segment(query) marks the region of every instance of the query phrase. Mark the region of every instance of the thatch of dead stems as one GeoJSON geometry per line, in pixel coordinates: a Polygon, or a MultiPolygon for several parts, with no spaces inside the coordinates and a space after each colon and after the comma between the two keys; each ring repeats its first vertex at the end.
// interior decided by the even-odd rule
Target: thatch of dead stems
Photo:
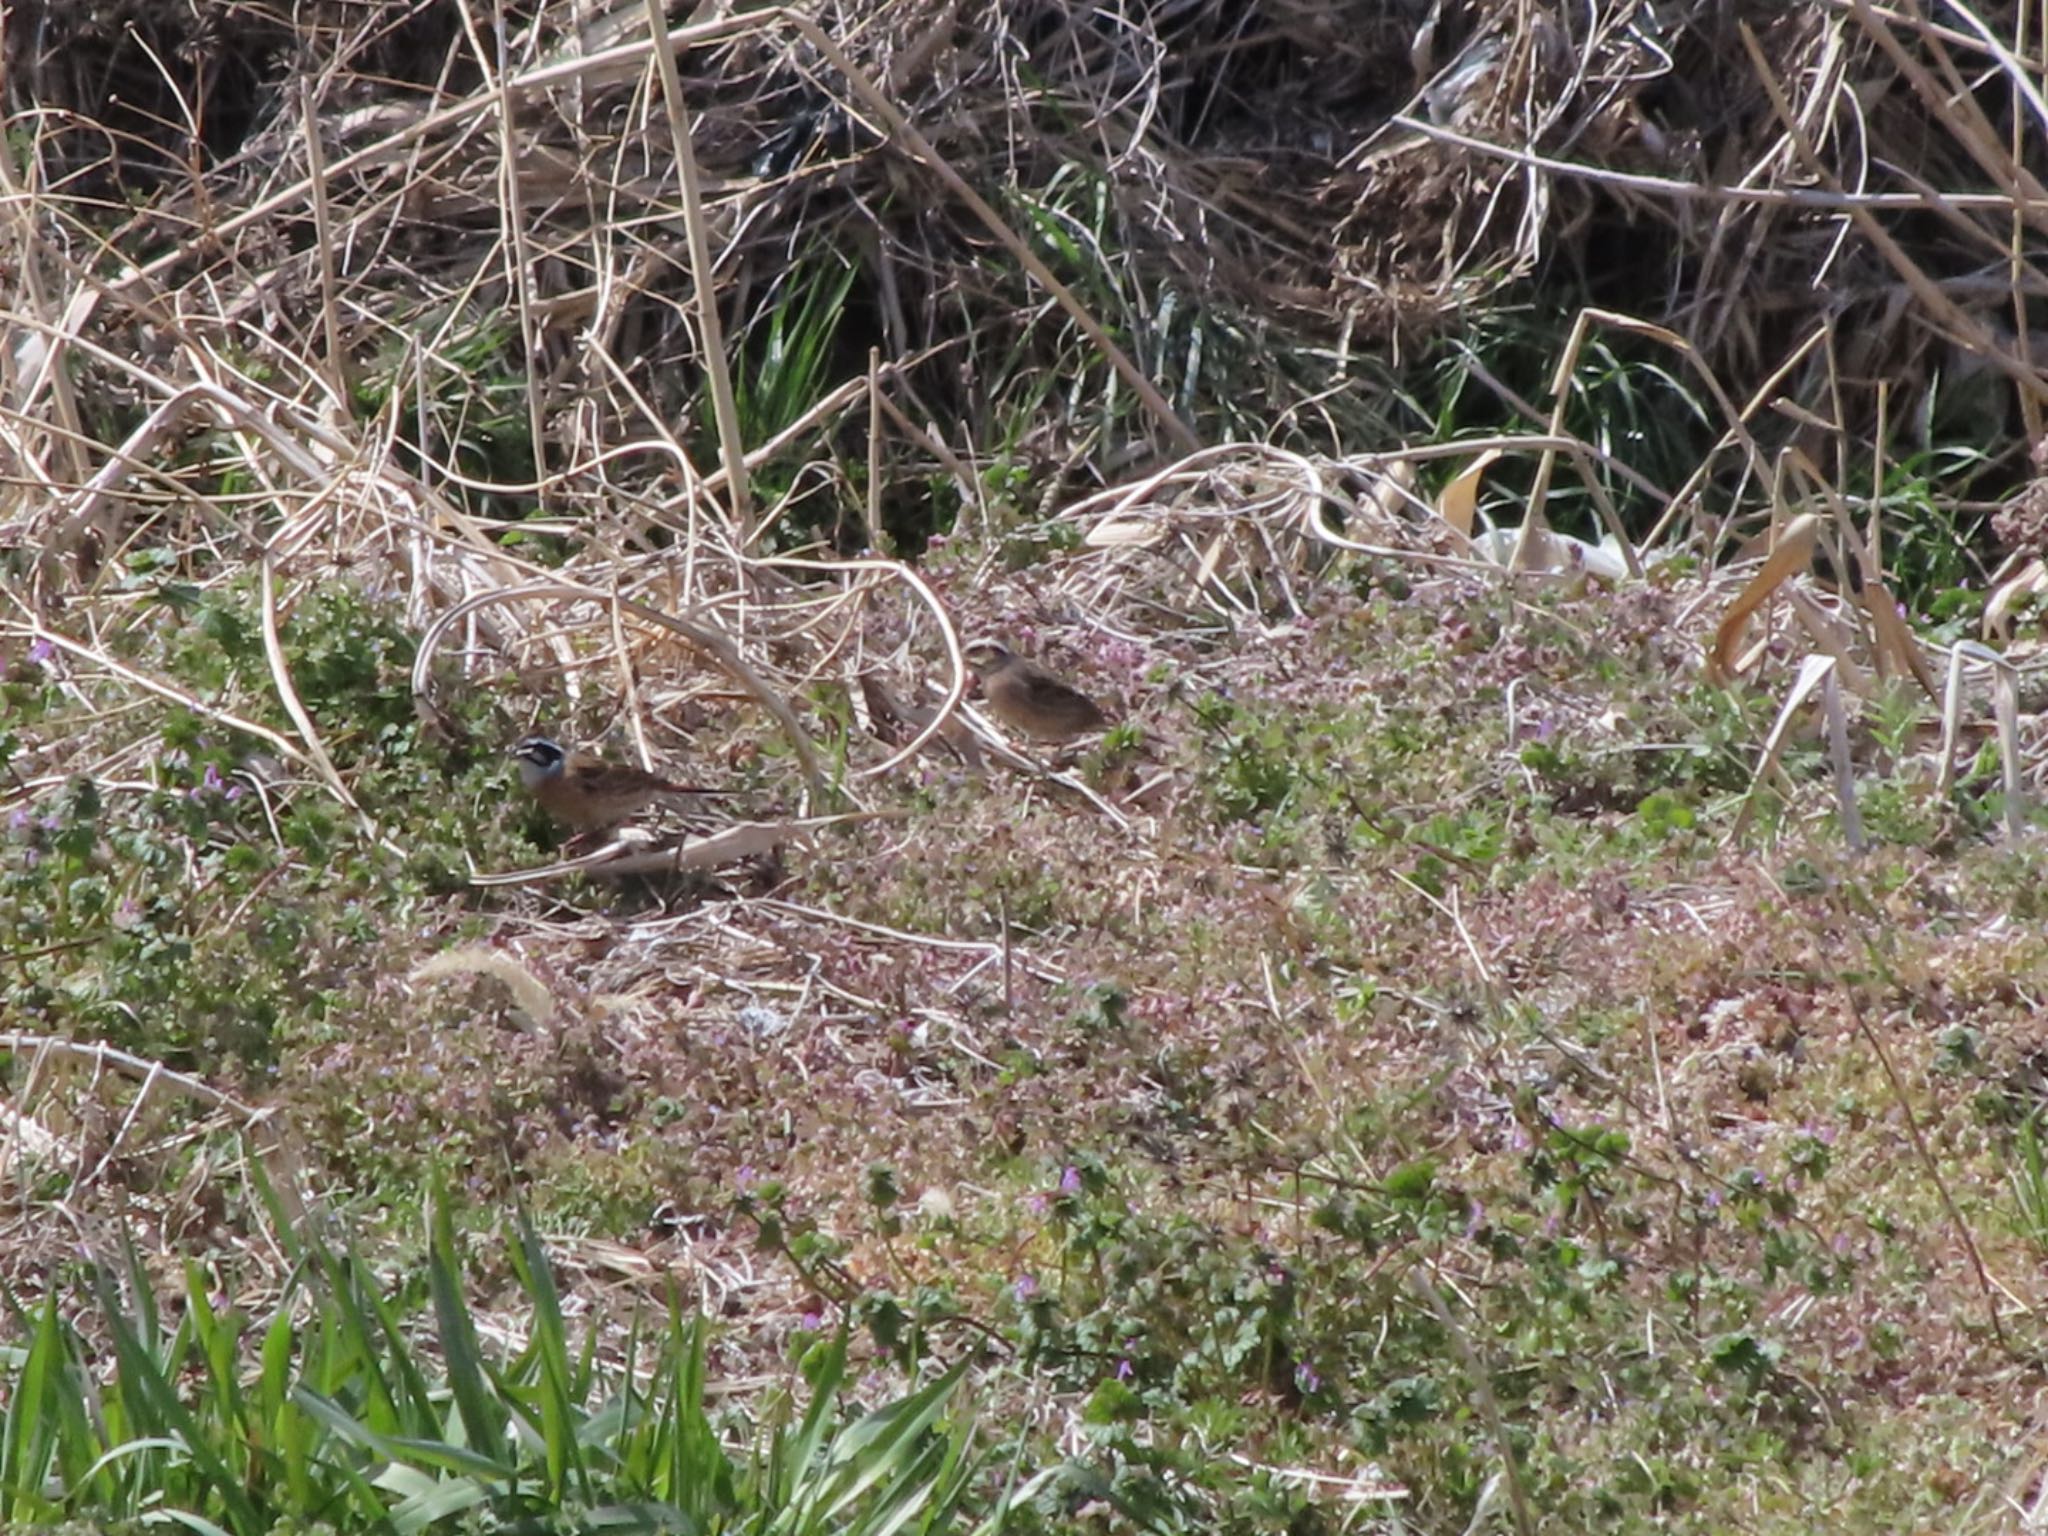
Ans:
{"type": "MultiPolygon", "coordinates": [[[[23,592],[31,632],[118,669],[106,639],[53,621],[131,546],[161,542],[262,563],[268,652],[295,739],[272,738],[350,802],[276,646],[281,589],[338,553],[405,594],[423,632],[464,619],[464,641],[558,670],[572,695],[611,677],[632,706],[638,658],[665,629],[765,710],[816,787],[815,753],[787,700],[828,674],[862,675],[854,621],[890,581],[934,624],[947,697],[879,773],[941,733],[962,689],[956,635],[912,572],[885,561],[767,560],[765,548],[815,529],[814,501],[835,505],[842,545],[886,544],[885,489],[935,470],[976,503],[1004,384],[962,384],[978,355],[1041,331],[1029,308],[1049,293],[1061,366],[1089,354],[1139,402],[1115,424],[1177,462],[1124,496],[1177,484],[1205,461],[1180,405],[1152,385],[1170,323],[1133,305],[1162,285],[1353,348],[1611,235],[1620,220],[1665,224],[1664,258],[1613,282],[1663,320],[1584,309],[1565,353],[1599,329],[1677,351],[1728,423],[1720,448],[1678,487],[1634,479],[1667,530],[1706,534],[1712,554],[1767,517],[1773,447],[1838,474],[1908,411],[1907,379],[1966,365],[2004,378],[2031,435],[2042,387],[2025,342],[2042,107],[2028,85],[2007,9],[1931,20],[1914,6],[1562,15],[1503,5],[1415,27],[1384,7],[1348,19],[1302,0],[1068,9],[1018,0],[969,15],[938,0],[703,13],[656,39],[643,6],[590,13],[315,7],[292,57],[280,22],[255,7],[21,10],[7,32],[9,91],[33,153],[10,178],[21,341],[6,360],[7,455],[19,472],[3,529],[30,552],[23,592]],[[794,285],[828,251],[857,266],[869,357],[836,336],[816,394],[745,451],[714,330],[726,311],[742,358],[782,320],[794,285]],[[244,473],[287,508],[281,528],[259,531],[209,491],[224,472],[244,473]],[[1073,165],[1101,179],[1106,221],[1092,230],[1050,192],[1073,165]],[[1099,267],[1084,293],[1042,263],[1034,217],[1099,267]],[[503,545],[507,528],[574,540],[570,562],[544,571],[503,545]],[[527,478],[476,464],[478,439],[526,444],[527,478]],[[780,465],[776,499],[755,508],[752,476],[780,465]],[[840,451],[867,415],[868,463],[840,451]],[[480,371],[527,382],[495,400],[480,371]],[[143,202],[109,230],[114,194],[143,202]],[[1705,511],[1747,497],[1748,521],[1705,511]]],[[[1562,433],[1563,367],[1531,503],[1540,515],[1555,464],[1568,457],[1632,574],[1643,562],[1587,446],[1562,433]]],[[[1332,523],[1312,469],[1296,516],[1314,544],[1371,552],[1332,523]]],[[[1192,553],[1197,584],[1239,618],[1264,604],[1217,586],[1222,542],[1192,553]]],[[[1284,587],[1291,562],[1257,516],[1233,521],[1284,587]]],[[[1276,446],[1285,481],[1314,457],[1276,446]]]]}
{"type": "MultiPolygon", "coordinates": [[[[2040,112],[2011,48],[2011,6],[1937,23],[1908,6],[1607,8],[1586,19],[1489,5],[1421,27],[1389,6],[1343,15],[1304,0],[1097,7],[1077,26],[1066,7],[1018,0],[965,13],[938,0],[769,10],[678,31],[680,116],[663,110],[642,7],[627,2],[572,26],[561,6],[515,10],[500,35],[475,7],[418,17],[405,7],[316,9],[290,73],[234,99],[204,97],[177,70],[180,57],[273,72],[286,32],[251,7],[143,9],[142,51],[91,8],[24,12],[10,34],[10,90],[38,136],[23,233],[36,275],[21,311],[68,334],[222,329],[301,399],[377,383],[400,441],[491,316],[510,316],[505,354],[531,362],[525,433],[549,447],[534,483],[494,489],[587,517],[628,491],[695,514],[718,475],[695,465],[710,437],[704,350],[685,236],[698,229],[742,346],[827,250],[860,268],[854,306],[916,428],[969,463],[1002,434],[988,387],[961,386],[966,359],[1024,330],[1030,355],[1074,367],[1063,327],[1117,326],[1140,340],[1126,386],[1173,374],[1198,394],[1204,363],[1178,348],[1175,306],[1272,319],[1361,356],[1549,263],[1586,267],[1613,307],[1676,328],[1737,397],[1796,359],[1785,398],[1862,439],[1911,415],[1915,394],[1977,368],[2012,380],[2031,433],[2039,389],[2026,347],[2028,198],[2038,189],[2040,112]],[[1044,326],[1023,313],[1041,296],[1000,274],[1034,262],[1033,216],[1098,263],[1091,293],[1044,326]],[[108,193],[156,195],[111,241],[135,267],[86,296],[108,193]],[[1096,228],[1056,194],[1062,167],[1088,167],[1108,199],[1096,228]],[[704,170],[701,210],[680,192],[674,130],[683,123],[704,170]],[[987,220],[970,199],[1007,184],[1031,193],[987,220]],[[1616,240],[1646,257],[1617,265],[1602,251],[1616,240]]],[[[1121,426],[1161,447],[1192,448],[1174,408],[1157,399],[1121,426]]],[[[32,406],[64,341],[18,365],[32,406]]],[[[842,335],[833,372],[852,382],[864,348],[842,335]]],[[[94,404],[133,398],[133,381],[97,378],[94,404]]],[[[77,402],[50,401],[57,427],[82,430],[77,402]]],[[[56,484],[81,444],[47,454],[56,484]]]]}

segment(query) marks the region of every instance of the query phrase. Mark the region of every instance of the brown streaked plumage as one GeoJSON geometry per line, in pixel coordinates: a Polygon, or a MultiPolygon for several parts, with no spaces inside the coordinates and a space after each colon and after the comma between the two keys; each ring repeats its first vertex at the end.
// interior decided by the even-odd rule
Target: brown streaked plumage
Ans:
{"type": "Polygon", "coordinates": [[[517,760],[522,784],[554,819],[581,833],[609,828],[652,805],[717,795],[715,791],[675,783],[630,765],[611,762],[583,752],[568,752],[547,737],[533,736],[520,741],[509,753],[517,760]]]}
{"type": "Polygon", "coordinates": [[[1061,741],[1103,729],[1109,722],[1105,714],[1091,699],[1038,664],[1020,657],[996,641],[984,639],[969,643],[963,655],[979,680],[991,713],[1006,726],[1022,734],[1046,741],[1061,741]]]}

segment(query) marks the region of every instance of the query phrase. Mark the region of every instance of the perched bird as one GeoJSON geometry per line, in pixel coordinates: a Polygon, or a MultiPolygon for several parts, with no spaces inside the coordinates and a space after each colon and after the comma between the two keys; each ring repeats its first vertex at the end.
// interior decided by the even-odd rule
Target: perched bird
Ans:
{"type": "Polygon", "coordinates": [[[613,827],[650,805],[716,795],[715,791],[674,783],[634,766],[613,762],[582,752],[569,752],[547,737],[531,736],[518,743],[509,754],[517,760],[522,784],[552,817],[580,833],[613,827]]]}
{"type": "Polygon", "coordinates": [[[1021,657],[994,640],[980,639],[965,647],[965,660],[979,680],[991,713],[1004,725],[1024,735],[1048,741],[1060,741],[1102,729],[1108,722],[1104,713],[1090,698],[1036,663],[1021,657]]]}

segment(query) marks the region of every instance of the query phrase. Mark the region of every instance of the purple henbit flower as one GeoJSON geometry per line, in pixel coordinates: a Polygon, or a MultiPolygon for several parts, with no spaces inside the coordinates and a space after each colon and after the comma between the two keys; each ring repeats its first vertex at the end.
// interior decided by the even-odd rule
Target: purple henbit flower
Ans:
{"type": "Polygon", "coordinates": [[[1295,1374],[1296,1385],[1304,1394],[1312,1394],[1321,1389],[1322,1379],[1312,1366],[1302,1363],[1297,1366],[1295,1374]]]}
{"type": "Polygon", "coordinates": [[[1020,1302],[1027,1302],[1038,1293],[1038,1285],[1034,1276],[1027,1273],[1018,1277],[1014,1284],[1013,1289],[1016,1299],[1020,1302]]]}
{"type": "Polygon", "coordinates": [[[1068,1195],[1078,1194],[1082,1188],[1082,1179],[1078,1168],[1068,1164],[1063,1171],[1059,1185],[1061,1193],[1068,1195]]]}
{"type": "Polygon", "coordinates": [[[27,656],[31,662],[39,665],[48,661],[55,652],[54,644],[46,637],[39,636],[32,642],[27,656]]]}
{"type": "Polygon", "coordinates": [[[217,765],[209,762],[204,771],[202,779],[202,788],[210,793],[218,793],[225,787],[217,765]]]}
{"type": "Polygon", "coordinates": [[[1119,1360],[1115,1373],[1116,1379],[1120,1381],[1130,1381],[1134,1375],[1134,1368],[1130,1359],[1126,1357],[1119,1360]]]}
{"type": "Polygon", "coordinates": [[[816,1332],[822,1330],[823,1320],[821,1314],[815,1311],[809,1311],[804,1314],[801,1320],[801,1326],[805,1331],[816,1332]]]}
{"type": "Polygon", "coordinates": [[[742,1190],[748,1189],[756,1180],[756,1171],[751,1164],[743,1164],[734,1172],[734,1183],[742,1190]]]}

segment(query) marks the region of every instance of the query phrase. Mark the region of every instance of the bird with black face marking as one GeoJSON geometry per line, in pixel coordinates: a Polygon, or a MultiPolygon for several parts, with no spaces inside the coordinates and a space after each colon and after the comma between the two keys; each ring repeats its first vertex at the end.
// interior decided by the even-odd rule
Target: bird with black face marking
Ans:
{"type": "Polygon", "coordinates": [[[524,787],[550,816],[577,832],[593,832],[613,827],[652,805],[686,804],[718,796],[716,791],[675,783],[631,765],[612,762],[587,753],[567,751],[551,739],[538,735],[525,738],[511,749],[524,787]]]}
{"type": "Polygon", "coordinates": [[[1105,728],[1109,719],[1090,698],[1037,663],[1021,657],[993,639],[977,639],[964,648],[964,659],[979,681],[990,711],[1006,728],[1046,742],[1060,742],[1105,728]]]}

